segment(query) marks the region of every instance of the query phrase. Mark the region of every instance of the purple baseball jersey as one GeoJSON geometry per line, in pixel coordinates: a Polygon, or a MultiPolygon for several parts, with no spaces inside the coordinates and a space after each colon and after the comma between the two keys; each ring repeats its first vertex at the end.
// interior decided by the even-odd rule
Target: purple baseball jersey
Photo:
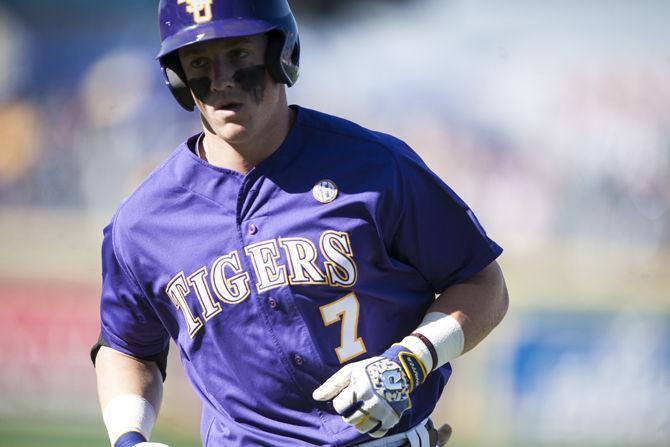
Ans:
{"type": "MultiPolygon", "coordinates": [[[[109,347],[139,358],[150,358],[165,350],[171,337],[176,343],[187,375],[203,402],[201,430],[204,447],[305,445],[346,446],[373,439],[343,422],[330,403],[315,402],[310,394],[346,363],[378,355],[415,329],[438,293],[482,270],[503,251],[489,239],[469,208],[403,141],[318,112],[293,106],[297,119],[285,141],[272,155],[245,175],[210,165],[195,154],[197,135],[188,139],[124,202],[104,232],[101,313],[101,337],[109,347]]],[[[389,434],[407,430],[430,415],[452,370],[445,364],[412,393],[412,407],[389,434]]]]}

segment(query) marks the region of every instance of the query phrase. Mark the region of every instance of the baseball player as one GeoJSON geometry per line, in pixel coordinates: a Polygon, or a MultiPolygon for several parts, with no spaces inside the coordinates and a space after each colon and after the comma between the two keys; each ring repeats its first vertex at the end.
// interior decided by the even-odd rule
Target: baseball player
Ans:
{"type": "Polygon", "coordinates": [[[286,89],[298,79],[300,48],[297,26],[286,0],[160,0],[159,11],[162,43],[158,58],[168,86],[182,107],[200,112],[203,131],[189,138],[122,204],[104,231],[102,255],[101,337],[92,352],[103,416],[113,447],[162,446],[148,441],[160,407],[169,339],[174,340],[188,378],[202,401],[201,431],[203,446],[433,446],[438,444],[430,416],[451,373],[450,361],[477,345],[502,320],[507,308],[507,291],[496,259],[503,250],[489,239],[470,208],[401,140],[326,114],[287,104],[286,89]]]}

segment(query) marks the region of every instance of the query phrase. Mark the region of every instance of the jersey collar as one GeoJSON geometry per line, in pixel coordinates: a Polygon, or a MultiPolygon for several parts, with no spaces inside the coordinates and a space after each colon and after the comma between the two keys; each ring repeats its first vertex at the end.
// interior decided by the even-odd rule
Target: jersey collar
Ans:
{"type": "Polygon", "coordinates": [[[305,119],[306,111],[297,105],[290,106],[296,113],[295,121],[284,141],[275,152],[245,175],[236,171],[211,165],[197,155],[196,148],[197,141],[201,133],[196,134],[190,137],[178,147],[175,155],[176,159],[172,167],[172,174],[174,179],[185,188],[204,196],[221,204],[235,204],[239,187],[246,181],[274,172],[288,169],[291,163],[303,148],[302,126],[305,119]]]}

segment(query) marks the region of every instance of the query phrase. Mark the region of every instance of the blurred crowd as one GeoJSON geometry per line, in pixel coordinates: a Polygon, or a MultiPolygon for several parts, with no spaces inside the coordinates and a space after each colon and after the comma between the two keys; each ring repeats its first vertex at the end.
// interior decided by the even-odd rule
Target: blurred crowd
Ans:
{"type": "MultiPolygon", "coordinates": [[[[321,2],[296,2],[303,40],[302,80],[290,93],[291,101],[348,117],[378,129],[401,135],[451,184],[471,201],[497,236],[523,250],[568,238],[632,244],[655,252],[670,245],[670,58],[670,37],[662,24],[670,8],[662,2],[631,3],[615,1],[604,16],[596,1],[588,6],[569,1],[564,9],[517,1],[517,9],[488,2],[423,1],[369,2],[331,17],[316,14],[333,12],[321,2]]],[[[158,161],[198,127],[197,116],[180,111],[166,90],[154,58],[158,45],[154,2],[93,3],[73,0],[53,3],[4,1],[0,5],[0,113],[0,207],[39,207],[112,211],[116,205],[158,161]]]]}
{"type": "MultiPolygon", "coordinates": [[[[446,401],[451,420],[467,432],[468,421],[489,417],[491,434],[517,430],[520,438],[559,444],[605,445],[614,439],[638,439],[630,445],[664,445],[670,438],[670,317],[670,58],[670,3],[663,1],[565,1],[372,0],[360,1],[294,0],[302,41],[301,79],[289,92],[289,102],[335,114],[403,138],[471,205],[492,237],[506,249],[502,261],[513,297],[512,312],[493,347],[466,363],[446,401]]],[[[0,376],[0,418],[15,411],[30,387],[42,382],[41,396],[52,387],[52,373],[43,369],[44,340],[72,348],[51,356],[70,359],[60,365],[60,386],[86,402],[83,412],[97,418],[90,367],[84,351],[92,335],[63,333],[87,320],[86,331],[96,332],[97,264],[85,271],[87,289],[63,288],[53,301],[51,284],[32,289],[7,269],[24,256],[41,259],[25,277],[42,278],[48,263],[75,271],[63,259],[80,249],[85,265],[97,257],[102,220],[93,229],[83,226],[81,216],[94,215],[109,219],[121,200],[186,137],[199,131],[198,116],[180,109],[166,89],[155,56],[159,46],[155,1],[116,0],[112,2],[0,0],[0,213],[0,329],[1,347],[16,357],[0,376]],[[52,220],[29,233],[26,218],[35,212],[52,220]],[[45,326],[50,328],[29,344],[16,341],[45,326]],[[15,387],[28,370],[43,378],[15,387]],[[35,317],[16,318],[30,299],[35,317]],[[31,242],[42,252],[25,255],[19,248],[31,242]],[[69,240],[63,231],[67,226],[84,228],[69,240]],[[79,388],[61,379],[76,372],[79,388]],[[73,318],[54,327],[53,315],[73,318]],[[58,314],[46,307],[58,300],[58,314]]],[[[474,426],[469,430],[474,437],[487,435],[474,426]]]]}

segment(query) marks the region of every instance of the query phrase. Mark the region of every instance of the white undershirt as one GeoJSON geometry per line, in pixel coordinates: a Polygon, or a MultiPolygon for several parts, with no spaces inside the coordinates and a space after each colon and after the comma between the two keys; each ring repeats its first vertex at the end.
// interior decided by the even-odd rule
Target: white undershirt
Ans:
{"type": "Polygon", "coordinates": [[[196,142],[196,151],[198,156],[203,160],[207,161],[207,159],[206,152],[207,154],[206,142],[204,138],[204,133],[201,133],[196,142]],[[201,147],[201,142],[202,144],[202,150],[201,147]],[[203,150],[204,148],[204,152],[203,154],[203,150]]]}

